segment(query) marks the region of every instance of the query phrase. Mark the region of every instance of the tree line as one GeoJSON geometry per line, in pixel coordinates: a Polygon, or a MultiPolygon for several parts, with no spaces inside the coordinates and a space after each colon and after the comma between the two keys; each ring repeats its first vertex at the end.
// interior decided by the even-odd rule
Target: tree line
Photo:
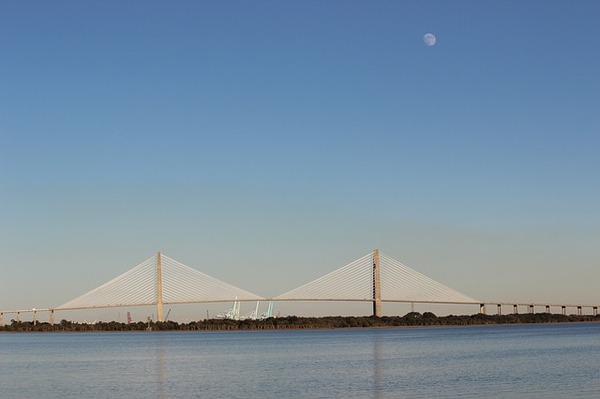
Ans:
{"type": "Polygon", "coordinates": [[[452,315],[439,317],[430,312],[421,313],[417,312],[411,312],[403,316],[390,316],[376,317],[372,316],[356,317],[350,316],[306,317],[290,316],[286,317],[270,318],[263,320],[241,320],[211,319],[195,321],[187,323],[179,323],[174,321],[156,322],[143,322],[123,323],[114,321],[106,322],[97,322],[92,324],[63,320],[59,323],[52,325],[46,322],[18,321],[12,320],[9,325],[0,326],[0,331],[9,332],[89,332],[112,331],[193,331],[260,330],[315,329],[395,327],[438,326],[459,326],[505,324],[584,322],[600,321],[600,316],[550,314],[546,313],[526,314],[490,315],[480,314],[456,316],[452,315]]]}

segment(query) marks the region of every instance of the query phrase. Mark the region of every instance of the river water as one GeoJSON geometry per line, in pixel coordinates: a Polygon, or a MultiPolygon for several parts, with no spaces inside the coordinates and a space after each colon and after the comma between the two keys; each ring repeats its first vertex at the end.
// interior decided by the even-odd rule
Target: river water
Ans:
{"type": "Polygon", "coordinates": [[[0,334],[0,398],[348,398],[600,398],[600,323],[578,323],[573,324],[416,328],[361,329],[231,332],[50,333],[0,334]]]}

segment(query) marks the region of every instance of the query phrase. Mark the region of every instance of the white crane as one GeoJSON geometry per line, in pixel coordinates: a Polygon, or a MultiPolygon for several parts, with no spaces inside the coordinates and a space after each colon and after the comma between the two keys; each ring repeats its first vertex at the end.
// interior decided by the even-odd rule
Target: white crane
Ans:
{"type": "Polygon", "coordinates": [[[240,304],[237,300],[237,295],[236,297],[233,306],[233,307],[224,312],[220,313],[215,317],[218,319],[224,319],[239,320],[240,318],[240,304]]]}

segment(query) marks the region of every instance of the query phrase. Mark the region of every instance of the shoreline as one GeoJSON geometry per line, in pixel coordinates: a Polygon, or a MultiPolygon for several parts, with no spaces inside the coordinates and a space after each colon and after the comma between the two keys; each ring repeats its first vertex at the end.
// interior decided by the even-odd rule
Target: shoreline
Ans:
{"type": "Polygon", "coordinates": [[[384,316],[380,318],[372,316],[341,316],[307,317],[290,316],[260,320],[245,320],[211,319],[180,323],[172,321],[158,322],[137,322],[128,324],[114,321],[89,324],[63,320],[53,325],[45,322],[37,323],[11,320],[11,324],[0,326],[0,333],[45,332],[136,332],[159,331],[253,331],[276,330],[313,330],[363,328],[405,328],[504,325],[551,324],[593,322],[600,322],[600,315],[570,315],[539,313],[533,314],[485,315],[484,314],[464,315],[457,316],[453,315],[439,317],[432,313],[428,312],[421,314],[417,312],[411,312],[403,316],[384,316]]]}

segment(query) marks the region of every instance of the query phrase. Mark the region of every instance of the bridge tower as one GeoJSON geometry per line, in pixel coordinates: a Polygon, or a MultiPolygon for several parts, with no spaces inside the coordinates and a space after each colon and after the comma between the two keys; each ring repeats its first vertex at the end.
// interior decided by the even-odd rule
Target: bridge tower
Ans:
{"type": "Polygon", "coordinates": [[[163,304],[162,283],[162,264],[161,253],[157,251],[157,321],[163,321],[163,304]]]}
{"type": "Polygon", "coordinates": [[[375,249],[372,256],[373,268],[373,316],[378,317],[382,317],[381,300],[381,292],[380,269],[379,250],[375,249]]]}

